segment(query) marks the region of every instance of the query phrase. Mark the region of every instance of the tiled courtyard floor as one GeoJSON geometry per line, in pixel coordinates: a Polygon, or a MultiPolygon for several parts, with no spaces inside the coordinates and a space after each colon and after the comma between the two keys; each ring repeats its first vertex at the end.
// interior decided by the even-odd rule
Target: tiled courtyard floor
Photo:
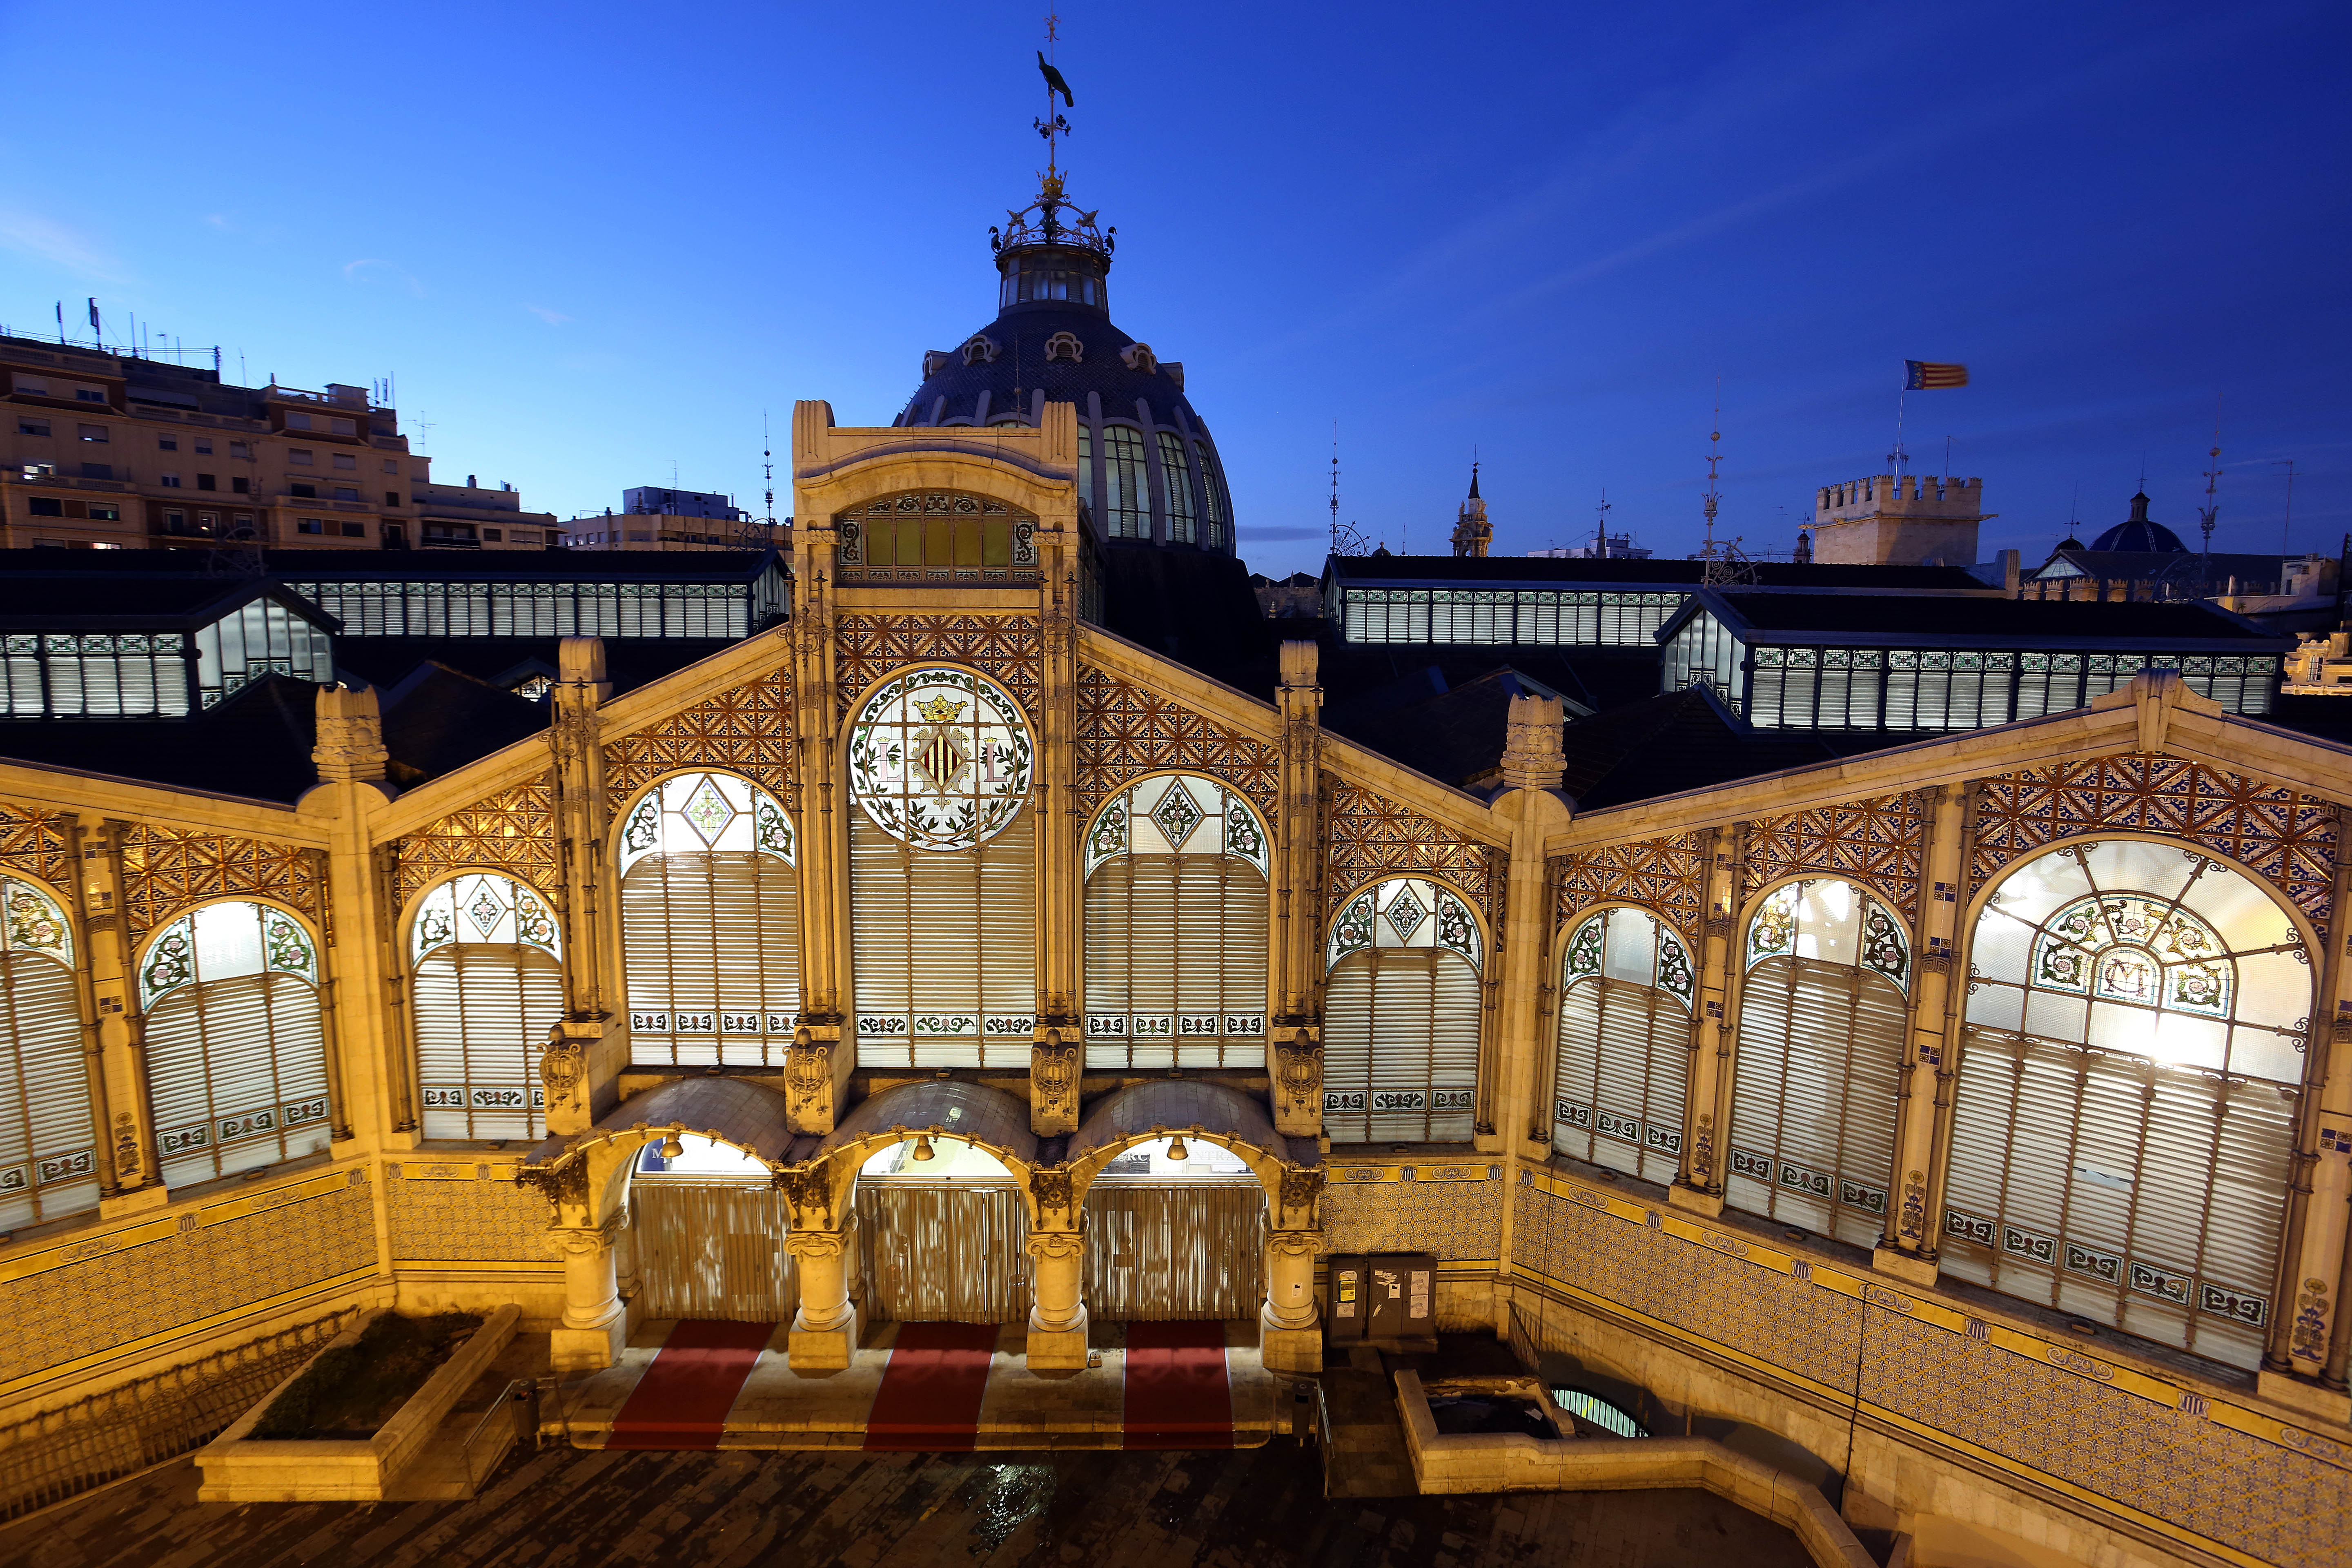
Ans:
{"type": "Polygon", "coordinates": [[[559,1448],[513,1458],[470,1503],[199,1505],[192,1460],[0,1531],[3,1568],[450,1568],[646,1564],[648,1568],[937,1564],[978,1568],[1053,1564],[1087,1568],[1481,1568],[1487,1566],[1779,1568],[1809,1561],[1791,1535],[1702,1491],[1550,1494],[1325,1501],[1319,1456],[1283,1439],[1263,1448],[1229,1451],[982,1455],[597,1452],[559,1448]]]}

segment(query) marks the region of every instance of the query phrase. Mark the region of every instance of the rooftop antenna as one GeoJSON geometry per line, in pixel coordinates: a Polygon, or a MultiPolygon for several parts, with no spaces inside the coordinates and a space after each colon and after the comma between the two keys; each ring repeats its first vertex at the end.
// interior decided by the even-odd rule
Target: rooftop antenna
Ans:
{"type": "Polygon", "coordinates": [[[1596,536],[1596,558],[1606,559],[1609,553],[1609,542],[1606,520],[1612,504],[1606,500],[1605,486],[1601,490],[1597,509],[1598,518],[1596,536]]]}
{"type": "Polygon", "coordinates": [[[762,412],[762,449],[764,486],[764,511],[763,520],[768,531],[768,542],[772,545],[776,521],[773,514],[774,493],[773,489],[773,471],[770,418],[767,411],[762,412]]]}
{"type": "Polygon", "coordinates": [[[1330,515],[1330,553],[1337,554],[1340,552],[1339,491],[1339,474],[1338,421],[1333,421],[1332,451],[1329,483],[1330,490],[1328,504],[1330,515]]]}
{"type": "Polygon", "coordinates": [[[1720,459],[1720,378],[1719,374],[1708,457],[1707,489],[1702,494],[1706,535],[1702,556],[1702,586],[1727,586],[1748,582],[1752,576],[1740,557],[1736,538],[1718,545],[1714,533],[1719,505],[1718,467],[1720,459]]]}
{"type": "Polygon", "coordinates": [[[2211,592],[2210,542],[2218,518],[2217,487],[2222,470],[2219,461],[2221,454],[2220,437],[2221,395],[2217,394],[2216,423],[2213,445],[2209,453],[2210,467],[2203,474],[2207,480],[2206,505],[2199,510],[2200,526],[2202,538],[2202,553],[2207,592],[2211,592]]]}
{"type": "Polygon", "coordinates": [[[2282,543],[2284,555],[2292,552],[2290,542],[2293,488],[2295,475],[2296,460],[2291,458],[2272,460],[2272,466],[2284,466],[2286,469],[2286,482],[2285,515],[2283,522],[2282,543]]]}

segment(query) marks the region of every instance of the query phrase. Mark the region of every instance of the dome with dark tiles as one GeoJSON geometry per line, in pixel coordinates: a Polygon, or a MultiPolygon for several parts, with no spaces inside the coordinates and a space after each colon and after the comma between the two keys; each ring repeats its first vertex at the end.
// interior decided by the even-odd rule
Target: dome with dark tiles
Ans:
{"type": "Polygon", "coordinates": [[[990,235],[1001,281],[997,318],[950,349],[928,351],[921,361],[922,382],[892,424],[909,426],[1034,426],[1049,401],[1075,405],[1080,431],[1080,498],[1102,541],[1112,545],[1157,545],[1234,553],[1230,499],[1213,441],[1184,394],[1184,369],[1114,325],[1108,310],[1108,276],[1118,235],[1066,199],[1060,176],[1049,174],[1038,199],[990,235]]]}
{"type": "Polygon", "coordinates": [[[2144,491],[2132,498],[2130,518],[2096,536],[2089,548],[2099,552],[2187,552],[2186,545],[2171,530],[2148,519],[2149,499],[2144,491]]]}

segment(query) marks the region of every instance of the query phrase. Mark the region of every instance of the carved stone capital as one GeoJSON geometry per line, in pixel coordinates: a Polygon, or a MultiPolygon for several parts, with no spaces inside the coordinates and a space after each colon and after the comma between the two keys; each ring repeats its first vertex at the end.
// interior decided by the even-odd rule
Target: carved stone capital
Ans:
{"type": "Polygon", "coordinates": [[[1328,1240],[1321,1230],[1283,1230],[1269,1232],[1267,1245],[1270,1252],[1279,1257],[1294,1260],[1309,1259],[1328,1250],[1328,1240]]]}
{"type": "Polygon", "coordinates": [[[1564,706],[1559,698],[1524,695],[1513,697],[1509,705],[1506,748],[1499,762],[1506,787],[1518,789],[1558,790],[1563,783],[1565,763],[1563,745],[1564,706]]]}
{"type": "Polygon", "coordinates": [[[794,1229],[789,1233],[785,1240],[785,1250],[795,1258],[816,1259],[830,1259],[843,1256],[846,1238],[842,1232],[794,1229]]]}
{"type": "Polygon", "coordinates": [[[1063,1231],[1031,1231],[1026,1244],[1029,1256],[1037,1260],[1074,1261],[1083,1256],[1085,1240],[1076,1233],[1063,1231]]]}

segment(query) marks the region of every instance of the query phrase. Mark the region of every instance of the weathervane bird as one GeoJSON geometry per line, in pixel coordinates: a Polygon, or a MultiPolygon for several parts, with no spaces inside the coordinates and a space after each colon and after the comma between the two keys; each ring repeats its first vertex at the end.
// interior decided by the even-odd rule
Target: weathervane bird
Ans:
{"type": "Polygon", "coordinates": [[[1075,108],[1075,100],[1069,86],[1056,68],[1046,60],[1041,50],[1037,52],[1037,63],[1051,93],[1057,92],[1061,95],[1066,107],[1075,108]]]}

